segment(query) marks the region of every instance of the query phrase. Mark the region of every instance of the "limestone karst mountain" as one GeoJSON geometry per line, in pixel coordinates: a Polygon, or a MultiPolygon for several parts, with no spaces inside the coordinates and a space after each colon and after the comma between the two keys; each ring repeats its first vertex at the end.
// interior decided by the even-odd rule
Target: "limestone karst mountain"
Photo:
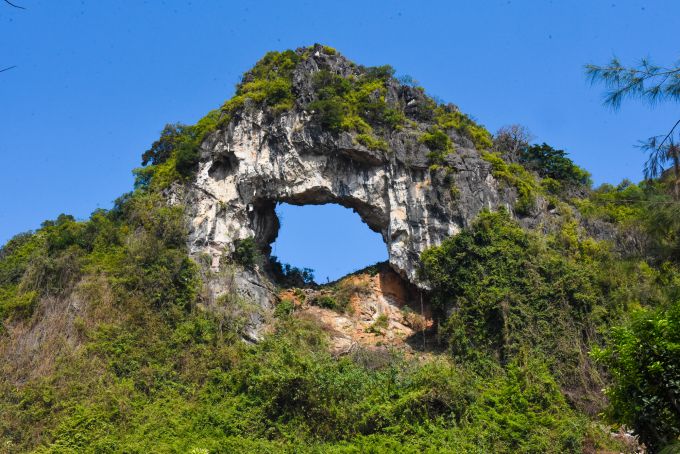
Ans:
{"type": "MultiPolygon", "coordinates": [[[[85,221],[64,214],[35,231],[17,235],[0,249],[0,452],[635,452],[638,440],[626,433],[613,431],[601,418],[610,377],[589,353],[607,345],[608,332],[640,307],[663,307],[680,293],[676,257],[662,252],[674,235],[649,228],[650,201],[668,201],[664,181],[590,188],[589,176],[558,149],[525,143],[526,155],[510,154],[499,139],[453,105],[437,103],[408,78],[396,79],[392,68],[359,66],[325,45],[269,53],[245,74],[232,99],[193,125],[169,124],[143,155],[134,190],[118,199],[111,210],[97,210],[85,221]],[[274,207],[281,202],[296,204],[336,203],[355,210],[368,227],[382,235],[390,260],[326,285],[314,284],[303,271],[277,262],[269,255],[280,226],[274,207]]],[[[641,400],[647,415],[672,435],[674,413],[665,400],[641,400]]]]}
{"type": "MultiPolygon", "coordinates": [[[[437,105],[421,88],[399,83],[390,67],[362,68],[326,46],[318,45],[279,54],[270,54],[245,76],[236,96],[211,120],[215,123],[198,146],[190,183],[172,185],[173,198],[188,207],[190,249],[193,255],[207,254],[216,269],[222,256],[232,254],[237,242],[252,239],[266,255],[279,230],[275,209],[276,203],[309,204],[337,203],[354,210],[371,229],[381,234],[387,247],[391,268],[413,285],[428,288],[418,274],[421,253],[468,226],[481,210],[505,207],[519,216],[524,224],[536,224],[539,216],[546,214],[544,201],[522,186],[510,185],[488,152],[492,136],[453,105],[437,105]],[[520,210],[513,209],[520,194],[520,210]]],[[[276,297],[266,276],[246,271],[235,278],[241,293],[256,301],[275,303],[276,297]]]]}

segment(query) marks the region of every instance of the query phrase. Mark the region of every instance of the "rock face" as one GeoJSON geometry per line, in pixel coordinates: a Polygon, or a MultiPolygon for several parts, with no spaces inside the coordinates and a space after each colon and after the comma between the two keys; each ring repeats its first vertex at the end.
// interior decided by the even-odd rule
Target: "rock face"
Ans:
{"type": "Polygon", "coordinates": [[[428,158],[430,151],[418,138],[434,123],[422,106],[428,100],[422,90],[399,84],[394,78],[387,81],[385,100],[405,113],[407,123],[400,129],[379,133],[388,146],[386,151],[371,149],[357,142],[357,133],[328,131],[321,126],[308,106],[315,96],[311,81],[314,73],[322,69],[346,76],[363,70],[341,56],[314,49],[293,71],[293,89],[296,99],[295,106],[286,112],[274,114],[255,105],[248,105],[230,118],[229,123],[207,137],[203,143],[197,175],[187,193],[187,205],[190,210],[190,248],[193,253],[208,253],[216,266],[220,257],[233,251],[234,241],[253,237],[266,253],[277,236],[279,225],[275,212],[275,204],[283,202],[297,205],[335,203],[354,210],[371,229],[381,234],[388,251],[390,265],[401,276],[414,284],[426,287],[418,278],[419,256],[425,249],[460,231],[484,208],[511,207],[515,197],[514,190],[500,186],[492,175],[490,164],[482,159],[470,140],[453,129],[445,131],[453,143],[455,151],[447,155],[439,166],[433,166],[428,158]]]}

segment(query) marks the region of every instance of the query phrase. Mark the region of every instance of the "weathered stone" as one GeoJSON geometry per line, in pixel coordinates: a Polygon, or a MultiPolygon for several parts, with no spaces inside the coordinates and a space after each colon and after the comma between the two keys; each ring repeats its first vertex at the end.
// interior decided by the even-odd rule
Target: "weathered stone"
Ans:
{"type": "Polygon", "coordinates": [[[418,277],[419,257],[424,250],[459,232],[483,209],[505,206],[511,209],[515,197],[513,191],[499,184],[492,176],[490,166],[471,145],[471,141],[449,131],[456,151],[448,156],[444,168],[431,167],[428,157],[429,150],[417,138],[427,128],[431,110],[422,91],[389,81],[386,98],[389,102],[402,108],[409,119],[408,125],[399,131],[383,132],[381,138],[389,144],[388,151],[371,150],[357,143],[355,134],[344,132],[337,135],[324,130],[304,107],[313,99],[312,74],[321,67],[343,75],[353,74],[357,67],[340,56],[316,52],[297,66],[293,78],[297,101],[294,109],[279,115],[250,106],[233,117],[228,125],[209,136],[202,145],[202,155],[196,178],[188,189],[186,202],[190,210],[190,248],[193,253],[207,253],[214,257],[232,253],[234,241],[251,237],[266,251],[277,236],[279,225],[275,212],[276,204],[284,202],[298,205],[334,203],[353,209],[372,230],[381,234],[386,245],[391,267],[409,281],[422,287],[427,287],[418,277]]]}

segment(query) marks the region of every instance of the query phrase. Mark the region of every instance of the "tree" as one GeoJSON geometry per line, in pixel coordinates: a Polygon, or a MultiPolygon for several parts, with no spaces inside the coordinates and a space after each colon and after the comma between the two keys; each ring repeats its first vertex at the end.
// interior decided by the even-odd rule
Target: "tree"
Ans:
{"type": "Polygon", "coordinates": [[[545,143],[540,145],[536,144],[522,148],[519,153],[519,162],[528,169],[536,172],[543,178],[551,178],[571,186],[590,186],[591,182],[589,173],[575,164],[572,160],[567,157],[567,153],[564,150],[556,149],[545,143]]]}
{"type": "Polygon", "coordinates": [[[516,124],[501,127],[496,133],[493,140],[493,146],[494,150],[502,155],[508,162],[516,162],[519,160],[520,152],[528,147],[530,142],[533,140],[533,136],[526,126],[516,124]]]}
{"type": "Polygon", "coordinates": [[[680,432],[680,301],[666,309],[646,310],[637,314],[627,326],[616,328],[611,331],[609,345],[603,349],[595,349],[593,355],[598,362],[606,366],[612,378],[612,384],[605,390],[610,402],[608,410],[608,417],[631,428],[652,452],[656,452],[667,446],[677,443],[680,432]]]}
{"type": "MultiPolygon", "coordinates": [[[[653,105],[661,101],[680,102],[680,62],[670,67],[658,66],[643,58],[638,65],[629,67],[623,66],[618,59],[614,58],[606,66],[586,65],[586,72],[592,83],[601,82],[610,90],[606,94],[604,102],[615,109],[619,108],[623,100],[627,98],[640,98],[653,105]]],[[[647,152],[649,156],[644,168],[645,178],[650,179],[659,177],[663,174],[668,164],[672,164],[674,171],[674,194],[676,198],[680,198],[680,149],[676,141],[676,137],[680,139],[678,132],[679,118],[666,134],[658,135],[643,141],[640,147],[647,152]]]]}
{"type": "Polygon", "coordinates": [[[160,138],[153,143],[150,149],[146,150],[142,156],[142,165],[145,166],[150,163],[154,165],[161,164],[166,161],[171,157],[174,150],[176,150],[184,140],[191,127],[180,123],[166,124],[161,133],[160,138]]]}

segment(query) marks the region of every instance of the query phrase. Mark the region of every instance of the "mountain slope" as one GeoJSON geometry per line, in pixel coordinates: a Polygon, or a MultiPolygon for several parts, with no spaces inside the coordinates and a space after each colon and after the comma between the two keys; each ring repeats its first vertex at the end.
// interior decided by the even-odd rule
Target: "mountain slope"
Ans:
{"type": "Polygon", "coordinates": [[[389,67],[360,68],[325,46],[268,54],[244,78],[233,98],[194,126],[170,125],[144,155],[135,190],[117,200],[113,209],[96,211],[86,222],[63,215],[34,232],[18,235],[0,249],[0,365],[0,444],[6,452],[422,452],[574,452],[633,449],[636,442],[609,434],[599,419],[610,377],[590,359],[589,350],[605,343],[607,331],[641,307],[663,307],[676,301],[680,281],[670,232],[659,233],[647,224],[649,200],[667,197],[663,182],[589,190],[586,174],[553,149],[535,148],[531,161],[515,162],[485,129],[452,106],[439,106],[420,89],[398,83],[389,67]],[[378,283],[362,285],[362,275],[325,287],[315,286],[304,272],[271,260],[268,247],[279,228],[272,204],[284,200],[300,203],[340,202],[355,208],[369,225],[382,233],[390,252],[390,265],[400,296],[392,306],[378,283]],[[340,350],[324,321],[330,317],[361,329],[372,343],[340,350]],[[428,342],[410,344],[419,354],[406,355],[391,338],[390,324],[410,319],[428,342]],[[350,309],[377,308],[372,322],[350,309]],[[635,192],[636,203],[620,207],[635,192]]]}

